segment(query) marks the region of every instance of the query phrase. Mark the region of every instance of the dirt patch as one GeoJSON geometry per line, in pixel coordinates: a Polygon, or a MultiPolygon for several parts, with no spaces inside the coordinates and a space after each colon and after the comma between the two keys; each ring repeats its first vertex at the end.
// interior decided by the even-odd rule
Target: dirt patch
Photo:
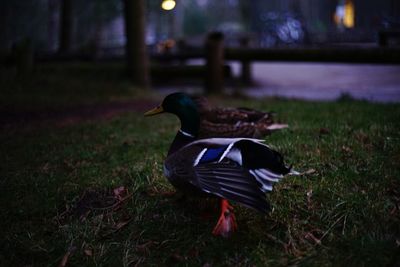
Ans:
{"type": "Polygon", "coordinates": [[[142,113],[158,104],[158,103],[152,100],[142,100],[120,101],[97,104],[83,105],[65,108],[56,108],[41,110],[33,110],[29,111],[25,110],[0,110],[0,128],[12,128],[21,126],[25,127],[56,126],[61,127],[80,123],[85,121],[109,119],[123,113],[133,112],[142,113]]]}

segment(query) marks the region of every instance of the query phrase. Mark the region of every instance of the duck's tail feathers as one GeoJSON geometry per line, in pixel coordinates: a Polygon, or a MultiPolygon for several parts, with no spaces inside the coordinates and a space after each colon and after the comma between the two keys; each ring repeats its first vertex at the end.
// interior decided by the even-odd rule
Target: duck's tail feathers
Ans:
{"type": "Polygon", "coordinates": [[[289,125],[287,124],[282,124],[274,123],[270,125],[267,128],[267,129],[272,131],[274,130],[278,130],[282,129],[289,128],[289,125]]]}
{"type": "Polygon", "coordinates": [[[288,174],[288,175],[299,176],[303,174],[295,170],[291,169],[289,173],[288,174]]]}
{"type": "Polygon", "coordinates": [[[287,174],[295,176],[301,176],[313,174],[317,171],[316,170],[311,168],[312,169],[305,170],[307,171],[303,171],[301,172],[293,170],[290,166],[290,172],[287,174]]]}
{"type": "Polygon", "coordinates": [[[274,173],[266,169],[264,169],[260,168],[260,169],[249,170],[250,174],[261,184],[261,188],[260,189],[264,192],[272,191],[273,187],[273,183],[278,182],[283,178],[283,175],[274,173]]]}

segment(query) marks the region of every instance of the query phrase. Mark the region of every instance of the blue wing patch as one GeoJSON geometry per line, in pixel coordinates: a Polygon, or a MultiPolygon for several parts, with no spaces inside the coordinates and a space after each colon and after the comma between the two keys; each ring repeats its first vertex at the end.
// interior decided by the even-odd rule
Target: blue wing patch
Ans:
{"type": "Polygon", "coordinates": [[[220,146],[222,147],[212,148],[208,148],[201,158],[199,162],[200,163],[206,163],[216,161],[220,159],[220,158],[228,147],[229,146],[220,146]]]}

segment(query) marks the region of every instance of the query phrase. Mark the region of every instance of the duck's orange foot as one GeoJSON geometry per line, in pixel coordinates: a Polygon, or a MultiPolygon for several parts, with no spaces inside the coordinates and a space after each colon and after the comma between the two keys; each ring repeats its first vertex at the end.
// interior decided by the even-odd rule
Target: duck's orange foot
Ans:
{"type": "Polygon", "coordinates": [[[235,216],[233,212],[233,208],[228,202],[226,199],[222,199],[221,202],[221,214],[217,224],[214,229],[212,233],[217,236],[222,236],[226,238],[230,236],[230,234],[236,231],[237,229],[237,225],[235,216]]]}

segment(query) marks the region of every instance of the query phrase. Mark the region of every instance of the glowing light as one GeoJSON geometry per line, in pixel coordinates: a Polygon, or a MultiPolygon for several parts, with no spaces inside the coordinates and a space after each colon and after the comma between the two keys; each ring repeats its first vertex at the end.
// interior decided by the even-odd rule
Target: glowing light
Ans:
{"type": "Polygon", "coordinates": [[[338,26],[342,25],[342,23],[344,15],[344,7],[342,5],[339,5],[336,7],[336,11],[334,15],[334,20],[337,26],[338,24],[338,26]]]}
{"type": "Polygon", "coordinates": [[[336,11],[334,15],[334,20],[336,24],[336,25],[348,28],[353,28],[355,25],[355,10],[353,2],[350,0],[346,0],[344,4],[339,5],[336,7],[336,11]]]}
{"type": "Polygon", "coordinates": [[[343,25],[348,28],[353,28],[354,26],[354,6],[352,2],[353,1],[346,1],[346,3],[344,7],[344,14],[343,21],[343,25]]]}
{"type": "Polygon", "coordinates": [[[164,0],[161,5],[162,9],[163,9],[168,11],[174,9],[176,5],[176,2],[173,0],[164,0]]]}

